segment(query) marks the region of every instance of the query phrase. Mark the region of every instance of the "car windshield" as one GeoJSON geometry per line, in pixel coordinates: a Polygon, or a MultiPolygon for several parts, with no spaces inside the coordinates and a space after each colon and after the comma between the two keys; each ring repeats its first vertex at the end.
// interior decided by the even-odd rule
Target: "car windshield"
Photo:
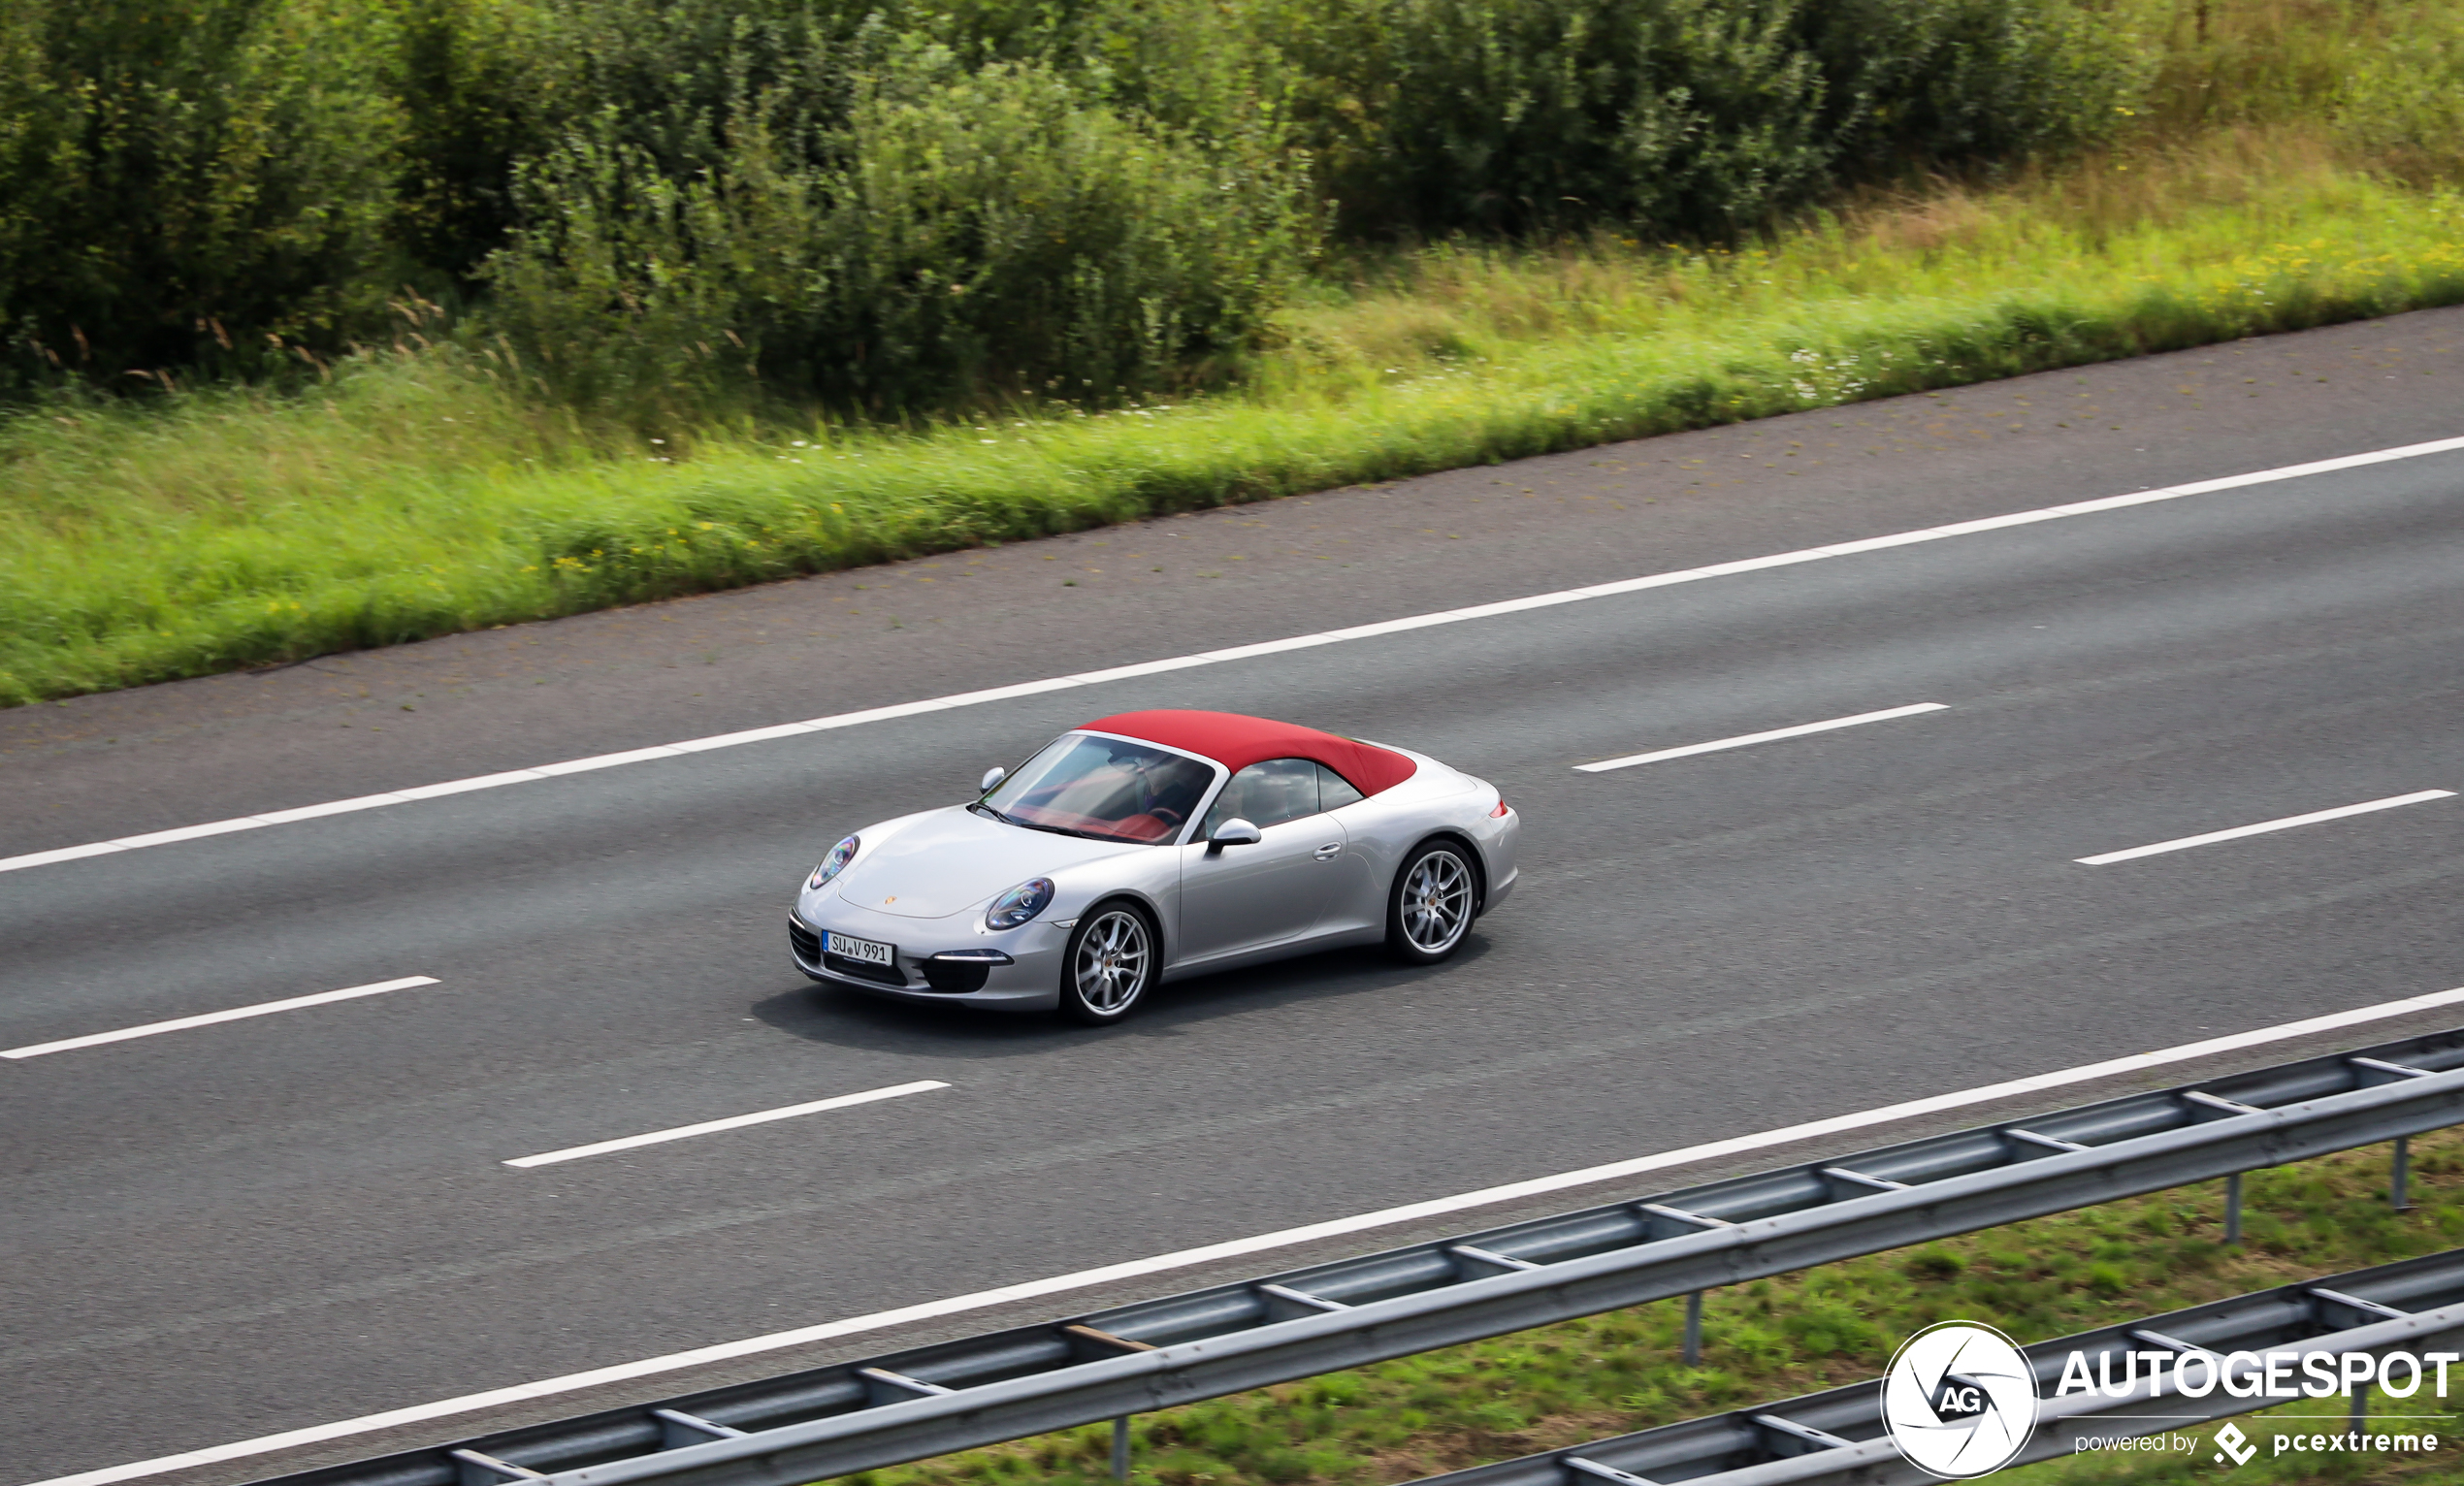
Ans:
{"type": "Polygon", "coordinates": [[[983,800],[984,805],[1016,824],[1138,844],[1163,842],[1177,833],[1214,780],[1215,768],[1200,760],[1134,742],[1071,733],[1060,738],[1028,760],[983,800]]]}

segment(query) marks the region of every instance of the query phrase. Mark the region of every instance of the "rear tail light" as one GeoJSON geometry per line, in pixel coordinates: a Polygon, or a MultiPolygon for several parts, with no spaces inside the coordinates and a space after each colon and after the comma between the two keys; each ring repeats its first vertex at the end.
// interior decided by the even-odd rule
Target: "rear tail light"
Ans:
{"type": "Polygon", "coordinates": [[[1501,794],[1499,801],[1493,810],[1489,813],[1491,818],[1501,818],[1510,814],[1510,809],[1501,794]]]}

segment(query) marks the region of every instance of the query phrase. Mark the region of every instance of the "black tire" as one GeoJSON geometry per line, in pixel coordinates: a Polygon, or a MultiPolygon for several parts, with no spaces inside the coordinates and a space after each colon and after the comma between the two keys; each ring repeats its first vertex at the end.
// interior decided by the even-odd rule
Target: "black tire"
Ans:
{"type": "Polygon", "coordinates": [[[1089,1025],[1111,1025],[1127,1018],[1143,1001],[1155,983],[1160,961],[1160,937],[1151,919],[1138,905],[1121,899],[1100,904],[1083,915],[1071,935],[1062,966],[1059,1010],[1065,1018],[1089,1025]]]}
{"type": "Polygon", "coordinates": [[[1427,965],[1444,961],[1459,949],[1476,914],[1478,902],[1478,872],[1468,848],[1455,841],[1443,838],[1423,843],[1407,856],[1390,888],[1386,919],[1388,951],[1409,964],[1427,965]]]}

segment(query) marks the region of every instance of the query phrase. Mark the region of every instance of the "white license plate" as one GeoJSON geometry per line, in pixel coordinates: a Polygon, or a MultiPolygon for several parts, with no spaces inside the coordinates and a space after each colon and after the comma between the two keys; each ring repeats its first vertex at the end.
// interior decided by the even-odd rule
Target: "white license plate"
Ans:
{"type": "Polygon", "coordinates": [[[825,952],[862,963],[886,967],[894,967],[894,946],[832,931],[825,933],[825,952]]]}

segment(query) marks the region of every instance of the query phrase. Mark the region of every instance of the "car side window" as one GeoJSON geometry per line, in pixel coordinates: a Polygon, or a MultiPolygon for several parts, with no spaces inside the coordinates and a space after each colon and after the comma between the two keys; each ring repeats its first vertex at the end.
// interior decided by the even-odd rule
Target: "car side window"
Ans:
{"type": "Polygon", "coordinates": [[[1293,759],[1264,760],[1242,769],[1229,780],[1207,816],[1197,839],[1208,840],[1224,822],[1239,817],[1262,828],[1319,813],[1321,808],[1318,765],[1310,760],[1293,759]]]}
{"type": "Polygon", "coordinates": [[[1361,800],[1366,797],[1339,774],[1320,763],[1317,767],[1320,811],[1331,811],[1361,800]]]}

